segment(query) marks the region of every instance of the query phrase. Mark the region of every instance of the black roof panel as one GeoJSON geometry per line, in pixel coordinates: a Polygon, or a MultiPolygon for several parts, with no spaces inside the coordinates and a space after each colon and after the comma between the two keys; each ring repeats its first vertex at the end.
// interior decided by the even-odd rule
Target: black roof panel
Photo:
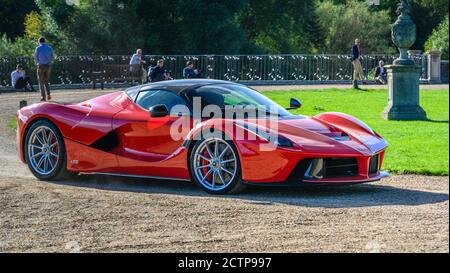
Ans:
{"type": "Polygon", "coordinates": [[[200,86],[214,84],[236,84],[231,82],[219,80],[205,79],[185,79],[181,80],[172,80],[157,82],[141,85],[140,91],[141,90],[157,89],[160,88],[165,89],[169,89],[179,93],[180,92],[188,88],[196,86],[200,86]]]}

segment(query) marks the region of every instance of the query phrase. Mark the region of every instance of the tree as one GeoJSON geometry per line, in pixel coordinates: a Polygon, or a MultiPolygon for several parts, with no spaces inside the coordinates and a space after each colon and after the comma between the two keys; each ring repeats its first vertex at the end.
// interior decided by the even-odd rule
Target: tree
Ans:
{"type": "Polygon", "coordinates": [[[81,0],[76,4],[68,5],[65,1],[47,0],[36,0],[42,12],[42,17],[45,21],[45,29],[43,32],[50,42],[62,52],[65,51],[74,54],[92,53],[97,54],[114,54],[122,51],[126,51],[137,43],[141,44],[143,39],[140,30],[144,27],[135,23],[136,13],[132,4],[125,5],[122,1],[112,0],[99,1],[93,0],[81,0]]]}
{"type": "Polygon", "coordinates": [[[24,34],[24,24],[23,24],[25,16],[32,11],[37,11],[38,7],[36,5],[34,0],[19,0],[21,1],[13,0],[1,0],[0,9],[0,16],[1,20],[0,29],[0,34],[4,33],[8,38],[13,39],[24,34]]]}
{"type": "Polygon", "coordinates": [[[313,0],[299,1],[269,0],[250,0],[240,14],[238,20],[244,31],[248,41],[254,44],[264,52],[273,54],[286,53],[308,53],[316,51],[316,46],[321,40],[321,32],[318,27],[315,16],[315,4],[313,0]]]}
{"type": "Polygon", "coordinates": [[[437,50],[442,52],[442,59],[448,60],[449,58],[449,16],[447,15],[441,23],[433,32],[428,39],[425,45],[425,50],[428,51],[437,50]]]}
{"type": "MultiPolygon", "coordinates": [[[[412,19],[416,25],[417,29],[417,38],[415,43],[411,48],[422,50],[427,39],[432,32],[439,24],[449,12],[449,4],[448,0],[411,0],[412,8],[412,19]]],[[[379,5],[372,6],[371,9],[379,11],[380,10],[387,10],[391,18],[390,22],[393,23],[398,16],[396,12],[399,0],[381,0],[379,5]]]]}
{"type": "Polygon", "coordinates": [[[336,4],[331,1],[325,1],[318,3],[317,10],[318,21],[323,30],[324,42],[319,51],[325,53],[334,53],[339,54],[346,53],[348,54],[355,38],[359,38],[362,40],[364,53],[384,53],[395,52],[390,37],[390,20],[387,10],[375,11],[370,11],[366,2],[360,2],[355,0],[351,0],[344,4],[336,4]]]}
{"type": "Polygon", "coordinates": [[[241,8],[241,1],[237,0],[220,1],[196,0],[192,1],[174,0],[159,1],[153,0],[134,0],[125,2],[120,0],[80,0],[78,5],[68,5],[55,0],[37,0],[47,22],[46,31],[47,35],[60,44],[57,47],[73,53],[120,54],[129,53],[139,48],[144,49],[144,53],[151,54],[234,54],[239,53],[241,45],[242,35],[239,27],[233,20],[237,11],[241,8]]]}
{"type": "Polygon", "coordinates": [[[24,22],[25,29],[25,33],[26,37],[28,37],[32,39],[36,39],[40,37],[43,29],[44,28],[43,26],[44,22],[43,22],[39,13],[35,11],[31,12],[25,16],[25,24],[24,22]]]}
{"type": "Polygon", "coordinates": [[[241,0],[216,1],[204,0],[196,0],[186,1],[180,0],[177,4],[177,36],[176,41],[177,47],[174,51],[181,54],[239,54],[243,40],[243,33],[239,25],[233,19],[243,6],[241,0]]]}

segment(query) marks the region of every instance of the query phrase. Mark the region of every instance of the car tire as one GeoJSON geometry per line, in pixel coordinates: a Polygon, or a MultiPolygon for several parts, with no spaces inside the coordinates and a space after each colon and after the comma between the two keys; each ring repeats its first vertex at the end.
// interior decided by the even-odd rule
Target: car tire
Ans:
{"type": "Polygon", "coordinates": [[[37,122],[33,123],[27,131],[24,144],[24,151],[27,164],[34,176],[41,180],[60,180],[69,178],[73,173],[67,171],[66,154],[64,140],[58,128],[54,124],[47,120],[38,120],[37,122]]]}
{"type": "Polygon", "coordinates": [[[205,191],[212,194],[235,194],[240,192],[246,188],[246,186],[241,179],[242,178],[241,167],[238,151],[232,141],[221,138],[208,138],[197,141],[191,151],[189,158],[189,168],[191,177],[196,183],[201,188],[205,191]],[[208,153],[213,153],[212,156],[208,153]]]}

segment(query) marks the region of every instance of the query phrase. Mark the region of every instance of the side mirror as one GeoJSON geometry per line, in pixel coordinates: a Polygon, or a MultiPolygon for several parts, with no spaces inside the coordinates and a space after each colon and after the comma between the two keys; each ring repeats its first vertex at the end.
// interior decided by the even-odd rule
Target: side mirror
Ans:
{"type": "Polygon", "coordinates": [[[301,101],[295,98],[291,98],[290,101],[290,107],[286,108],[287,110],[291,110],[301,108],[302,106],[302,105],[301,101]]]}
{"type": "Polygon", "coordinates": [[[170,114],[169,113],[169,112],[166,106],[167,105],[162,104],[151,106],[149,110],[151,117],[164,117],[170,114]]]}

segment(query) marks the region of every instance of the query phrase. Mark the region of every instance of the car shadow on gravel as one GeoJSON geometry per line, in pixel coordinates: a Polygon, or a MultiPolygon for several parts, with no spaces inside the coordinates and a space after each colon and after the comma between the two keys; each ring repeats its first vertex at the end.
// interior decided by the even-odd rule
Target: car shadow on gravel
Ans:
{"type": "Polygon", "coordinates": [[[242,193],[233,195],[214,195],[208,194],[200,189],[192,182],[119,177],[99,175],[80,175],[71,180],[54,182],[53,183],[57,184],[102,190],[140,193],[155,194],[163,194],[185,196],[200,196],[211,198],[218,198],[239,199],[250,204],[266,205],[283,204],[308,207],[318,207],[339,208],[360,207],[394,205],[403,205],[412,206],[438,203],[447,201],[450,196],[446,193],[441,193],[392,187],[378,184],[362,184],[350,186],[290,187],[260,187],[252,186],[248,188],[242,193]]]}

